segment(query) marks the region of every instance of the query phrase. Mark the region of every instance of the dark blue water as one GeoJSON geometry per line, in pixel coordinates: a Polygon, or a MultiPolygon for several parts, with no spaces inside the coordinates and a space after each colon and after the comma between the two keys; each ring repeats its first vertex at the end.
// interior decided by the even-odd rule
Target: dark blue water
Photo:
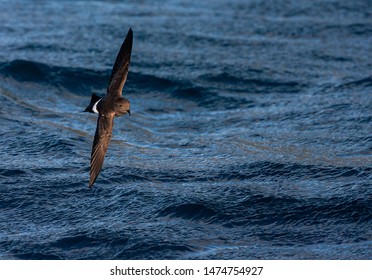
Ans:
{"type": "Polygon", "coordinates": [[[371,187],[372,155],[372,22],[370,1],[262,1],[235,0],[207,1],[143,1],[2,1],[0,12],[0,157],[0,259],[372,259],[372,191],[371,187]],[[88,105],[91,93],[104,94],[114,59],[129,27],[134,29],[134,41],[130,71],[123,95],[131,101],[133,114],[116,119],[112,139],[101,174],[93,188],[88,189],[90,153],[96,125],[96,115],[80,112],[88,105]]]}

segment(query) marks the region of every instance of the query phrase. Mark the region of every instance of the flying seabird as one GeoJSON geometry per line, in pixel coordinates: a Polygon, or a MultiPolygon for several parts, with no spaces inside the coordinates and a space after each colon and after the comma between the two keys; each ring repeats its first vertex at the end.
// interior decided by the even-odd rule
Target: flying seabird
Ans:
{"type": "Polygon", "coordinates": [[[132,29],[130,28],[116,58],[112,71],[108,86],[106,95],[102,97],[92,94],[90,103],[84,111],[98,114],[97,125],[92,148],[90,166],[90,176],[89,187],[93,186],[102,167],[107,149],[111,138],[114,121],[114,117],[123,115],[127,113],[130,115],[130,101],[122,97],[122,93],[123,87],[127,78],[129,67],[132,47],[133,35],[132,29]]]}

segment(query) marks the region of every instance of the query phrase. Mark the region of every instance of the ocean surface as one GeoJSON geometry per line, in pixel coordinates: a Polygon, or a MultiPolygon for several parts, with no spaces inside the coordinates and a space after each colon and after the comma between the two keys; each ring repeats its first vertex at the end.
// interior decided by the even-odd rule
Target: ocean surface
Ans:
{"type": "Polygon", "coordinates": [[[372,259],[372,12],[369,0],[283,1],[270,0],[158,1],[0,1],[0,20],[0,259],[372,259]],[[88,189],[90,156],[97,116],[82,112],[89,103],[92,92],[104,96],[114,60],[129,27],[133,28],[134,38],[130,72],[122,95],[131,101],[131,116],[116,118],[112,138],[102,170],[93,188],[88,189]]]}

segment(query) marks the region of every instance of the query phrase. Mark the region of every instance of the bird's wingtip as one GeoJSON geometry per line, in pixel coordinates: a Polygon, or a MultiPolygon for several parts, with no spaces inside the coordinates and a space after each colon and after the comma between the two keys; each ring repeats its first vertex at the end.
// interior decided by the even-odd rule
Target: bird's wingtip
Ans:
{"type": "Polygon", "coordinates": [[[92,188],[96,180],[94,179],[95,180],[90,179],[89,184],[89,188],[92,188]]]}

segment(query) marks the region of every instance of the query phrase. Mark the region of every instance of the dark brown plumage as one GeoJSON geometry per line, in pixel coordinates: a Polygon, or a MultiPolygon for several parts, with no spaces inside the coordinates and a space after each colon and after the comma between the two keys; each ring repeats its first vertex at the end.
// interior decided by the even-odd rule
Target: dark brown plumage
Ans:
{"type": "Polygon", "coordinates": [[[129,67],[132,47],[133,35],[132,29],[129,29],[128,33],[122,45],[115,61],[109,82],[106,95],[97,101],[98,97],[93,94],[90,105],[85,110],[85,111],[99,114],[97,122],[97,126],[94,139],[91,156],[90,171],[90,176],[89,187],[93,186],[103,165],[105,155],[111,138],[114,121],[114,117],[123,115],[130,112],[130,102],[126,99],[122,97],[122,90],[127,78],[129,67]]]}

